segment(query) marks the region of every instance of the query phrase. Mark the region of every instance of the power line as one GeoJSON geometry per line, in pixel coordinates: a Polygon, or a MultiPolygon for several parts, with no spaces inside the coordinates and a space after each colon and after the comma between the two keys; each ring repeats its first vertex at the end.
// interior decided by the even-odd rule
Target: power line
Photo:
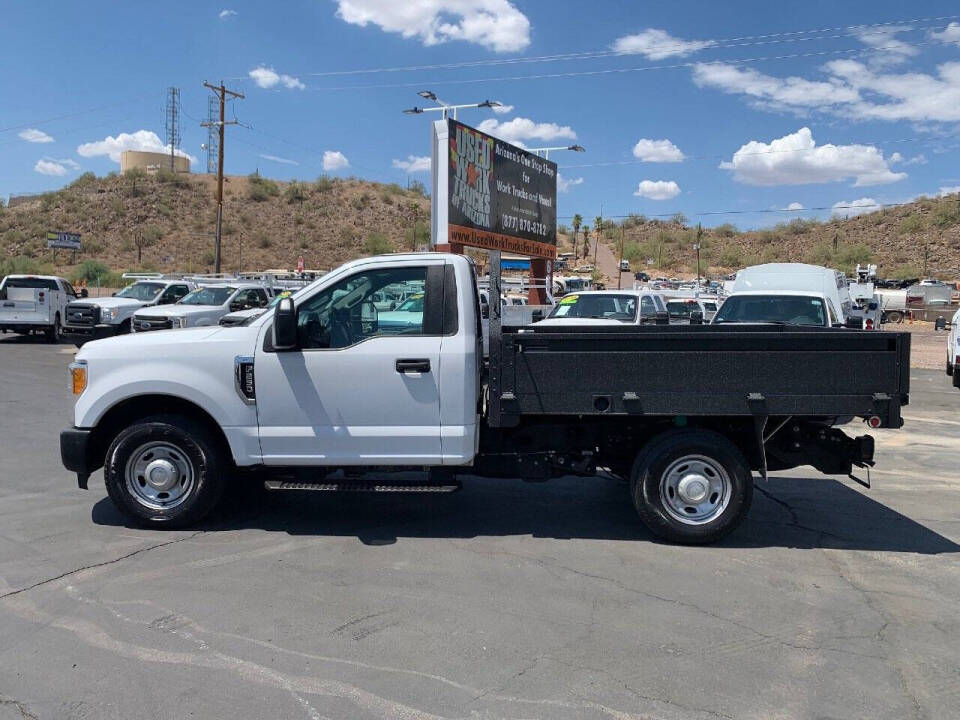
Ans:
{"type": "Polygon", "coordinates": [[[895,45],[866,48],[860,47],[747,58],[701,61],[692,61],[663,65],[655,65],[627,68],[611,68],[596,70],[536,74],[448,80],[434,79],[400,83],[388,83],[346,86],[308,87],[311,91],[332,91],[405,88],[445,85],[458,85],[494,82],[503,82],[581,77],[675,69],[682,69],[707,65],[733,65],[839,55],[868,54],[886,50],[897,50],[907,47],[914,47],[928,45],[953,45],[956,41],[941,41],[932,40],[913,43],[899,42],[895,45]]]}
{"type": "MultiPolygon", "coordinates": [[[[700,40],[652,45],[645,48],[644,52],[659,52],[687,49],[689,42],[708,43],[703,49],[719,49],[802,41],[838,39],[853,37],[865,37],[923,30],[945,29],[945,25],[934,25],[914,27],[901,26],[927,22],[939,22],[960,18],[960,14],[947,16],[893,21],[882,23],[834,27],[715,39],[700,40]],[[803,35],[820,35],[824,33],[871,29],[872,28],[885,28],[868,32],[850,33],[821,37],[797,37],[803,35]]],[[[519,57],[448,63],[297,73],[301,76],[314,77],[330,77],[369,74],[453,69],[547,62],[560,62],[576,60],[626,56],[641,53],[608,49],[528,57],[519,57]]],[[[248,75],[232,79],[238,81],[250,80],[248,75]]]]}
{"type": "MultiPolygon", "coordinates": [[[[913,202],[892,203],[852,204],[795,208],[770,208],[751,210],[710,210],[690,212],[677,211],[653,214],[636,212],[617,215],[604,215],[604,219],[623,219],[640,216],[654,218],[684,216],[690,215],[697,217],[727,215],[764,214],[775,213],[798,213],[816,211],[853,209],[854,210],[862,210],[866,208],[874,208],[881,209],[909,205],[913,202]]],[[[573,219],[574,215],[557,216],[557,219],[573,219]]]]}

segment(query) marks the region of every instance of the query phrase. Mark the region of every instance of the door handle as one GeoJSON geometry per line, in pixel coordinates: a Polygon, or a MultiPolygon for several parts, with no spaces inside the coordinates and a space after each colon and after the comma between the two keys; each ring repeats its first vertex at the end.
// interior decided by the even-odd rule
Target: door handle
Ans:
{"type": "Polygon", "coordinates": [[[397,359],[395,365],[397,373],[423,373],[430,372],[431,366],[429,359],[397,359]]]}

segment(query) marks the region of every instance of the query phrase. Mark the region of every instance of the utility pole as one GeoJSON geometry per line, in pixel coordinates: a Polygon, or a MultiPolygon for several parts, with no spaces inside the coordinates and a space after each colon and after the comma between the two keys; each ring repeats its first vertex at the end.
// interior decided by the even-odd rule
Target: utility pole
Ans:
{"type": "MultiPolygon", "coordinates": [[[[215,273],[219,273],[221,266],[221,247],[223,203],[224,136],[225,125],[239,124],[235,121],[225,122],[225,99],[227,95],[235,98],[244,99],[244,94],[226,89],[222,81],[218,87],[205,81],[203,85],[214,92],[219,100],[219,122],[213,123],[219,127],[218,148],[217,195],[217,218],[215,248],[215,273]]],[[[201,126],[209,127],[211,123],[204,122],[201,126]]]]}
{"type": "Polygon", "coordinates": [[[697,285],[698,291],[700,287],[700,279],[701,275],[700,270],[700,252],[703,233],[702,228],[702,224],[698,222],[697,237],[697,241],[694,247],[697,254],[697,285]]]}
{"type": "Polygon", "coordinates": [[[621,225],[620,255],[619,259],[618,274],[618,281],[617,290],[621,289],[622,273],[622,267],[624,248],[624,236],[625,230],[623,225],[621,225]]]}

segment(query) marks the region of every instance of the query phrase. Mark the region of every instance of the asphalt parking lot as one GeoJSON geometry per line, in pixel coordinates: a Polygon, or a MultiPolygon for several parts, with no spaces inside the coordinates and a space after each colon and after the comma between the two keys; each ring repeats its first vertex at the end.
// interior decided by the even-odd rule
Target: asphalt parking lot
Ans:
{"type": "Polygon", "coordinates": [[[73,348],[6,336],[0,342],[0,718],[284,718],[327,719],[542,718],[546,720],[672,718],[960,718],[960,397],[941,370],[914,370],[905,430],[880,432],[873,490],[803,468],[762,483],[745,526],[717,546],[689,548],[657,543],[638,521],[622,486],[606,479],[563,479],[541,484],[465,478],[463,491],[450,496],[386,497],[290,494],[234,499],[198,531],[156,532],[127,527],[107,499],[99,472],[83,492],[59,464],[58,431],[73,419],[66,370],[73,348]]]}

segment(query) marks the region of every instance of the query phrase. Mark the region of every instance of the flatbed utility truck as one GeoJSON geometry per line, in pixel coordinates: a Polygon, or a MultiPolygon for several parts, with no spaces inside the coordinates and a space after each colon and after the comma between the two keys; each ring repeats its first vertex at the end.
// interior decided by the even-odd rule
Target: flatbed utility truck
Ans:
{"type": "Polygon", "coordinates": [[[499,319],[499,284],[492,282],[489,362],[484,361],[476,272],[468,257],[440,252],[369,257],[343,265],[244,325],[134,334],[85,344],[70,367],[76,400],[73,427],[61,433],[61,460],[85,488],[90,474],[102,466],[108,495],[129,518],[152,527],[184,527],[199,522],[225,493],[236,492],[240,475],[262,474],[265,486],[275,490],[357,490],[352,480],[332,481],[331,471],[431,470],[431,481],[414,486],[368,483],[369,489],[404,492],[456,489],[456,475],[541,480],[567,475],[595,476],[599,467],[626,481],[641,520],[658,536],[683,543],[711,543],[736,528],[750,508],[755,473],[811,465],[825,473],[845,475],[874,464],[871,436],[851,437],[837,427],[858,418],[870,427],[899,428],[909,389],[909,338],[908,334],[770,325],[654,325],[502,328],[499,319]],[[422,311],[381,325],[373,296],[384,287],[404,283],[423,283],[422,311]]]}

